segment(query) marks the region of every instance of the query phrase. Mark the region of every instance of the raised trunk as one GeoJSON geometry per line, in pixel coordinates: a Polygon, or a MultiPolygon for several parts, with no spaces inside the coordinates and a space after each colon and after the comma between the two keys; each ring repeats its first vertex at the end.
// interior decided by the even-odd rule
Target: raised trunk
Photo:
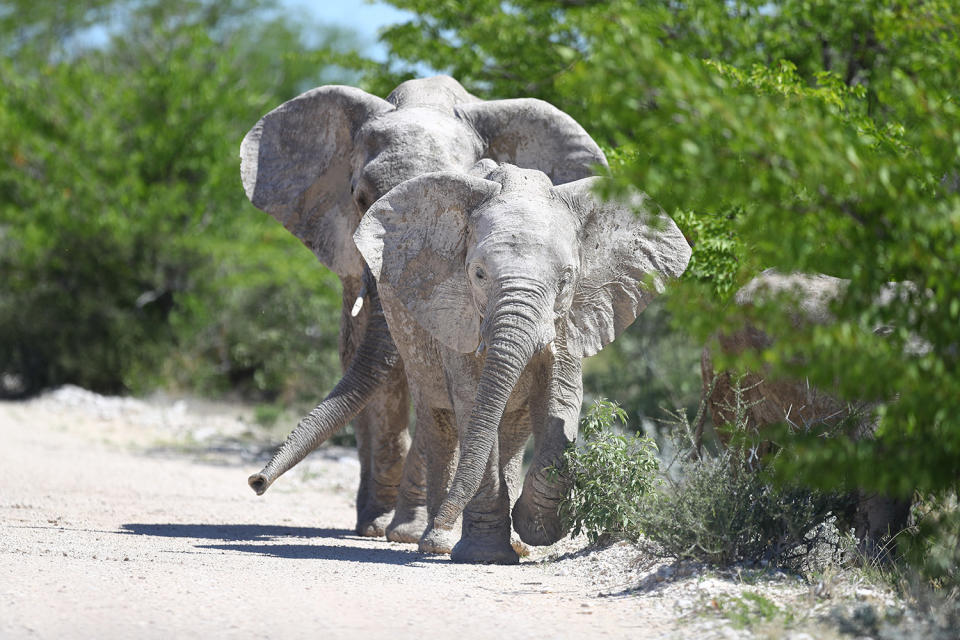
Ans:
{"type": "Polygon", "coordinates": [[[461,449],[457,470],[447,496],[439,510],[434,524],[435,528],[446,529],[452,527],[467,504],[477,493],[492,452],[498,441],[498,431],[507,403],[522,372],[532,356],[544,343],[542,313],[539,309],[548,307],[532,304],[528,287],[502,287],[503,296],[489,320],[489,331],[485,338],[488,347],[471,416],[461,449]]]}
{"type": "Polygon", "coordinates": [[[401,365],[396,347],[389,333],[379,300],[375,292],[370,292],[371,315],[360,346],[344,375],[329,395],[309,414],[303,418],[278,449],[268,464],[260,472],[249,476],[248,483],[259,496],[281,475],[300,462],[303,458],[349,422],[364,406],[389,377],[393,369],[401,365]]]}

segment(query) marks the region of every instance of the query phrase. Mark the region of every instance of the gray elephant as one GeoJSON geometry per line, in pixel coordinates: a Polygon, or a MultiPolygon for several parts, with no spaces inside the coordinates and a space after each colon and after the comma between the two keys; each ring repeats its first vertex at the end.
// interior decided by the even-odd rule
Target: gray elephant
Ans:
{"type": "Polygon", "coordinates": [[[564,535],[557,508],[568,487],[547,472],[576,436],[582,397],[581,358],[596,353],[626,328],[668,281],[684,272],[691,249],[674,223],[640,194],[630,203],[605,203],[592,193],[600,178],[588,178],[555,187],[544,173],[503,164],[483,178],[445,171],[403,182],[369,208],[355,235],[356,244],[377,280],[385,316],[403,360],[417,404],[418,434],[428,432],[428,510],[432,523],[419,542],[422,551],[447,551],[460,513],[463,517],[462,535],[450,555],[459,562],[516,563],[518,558],[510,543],[511,503],[513,526],[526,544],[548,545],[564,535]],[[535,457],[520,491],[519,480],[523,448],[532,431],[535,439],[535,457]],[[458,442],[461,454],[453,465],[458,442]],[[635,218],[634,208],[646,212],[635,218]]]}
{"type": "Polygon", "coordinates": [[[241,174],[246,194],[254,205],[268,212],[312,250],[320,261],[340,276],[343,294],[339,353],[346,374],[331,394],[299,424],[261,472],[250,477],[249,483],[259,495],[278,477],[355,416],[361,475],[357,499],[357,532],[363,535],[383,535],[398,541],[417,541],[425,526],[423,462],[415,446],[404,466],[410,444],[407,426],[410,402],[403,367],[382,317],[374,279],[364,276],[363,260],[353,243],[352,236],[366,208],[391,188],[412,177],[437,170],[469,171],[482,157],[542,170],[557,184],[592,175],[594,167],[607,165],[603,154],[586,132],[570,117],[545,102],[532,99],[482,101],[466,92],[453,78],[442,76],[402,83],[384,100],[353,87],[325,86],[307,92],[268,113],[248,132],[241,146],[241,174]]]}
{"type": "MultiPolygon", "coordinates": [[[[761,372],[749,371],[737,377],[731,371],[716,371],[710,346],[704,348],[701,358],[703,391],[714,425],[733,423],[736,419],[738,394],[747,429],[760,435],[772,425],[788,423],[800,428],[832,432],[839,426],[846,426],[845,436],[855,439],[872,437],[876,427],[872,415],[877,401],[867,400],[848,402],[838,397],[833,391],[812,386],[806,380],[774,379],[761,372]]],[[[790,305],[793,324],[825,324],[834,320],[829,306],[843,294],[850,281],[820,274],[783,274],[771,269],[753,279],[735,294],[734,303],[742,307],[773,302],[790,305]]],[[[851,521],[857,535],[868,547],[906,526],[911,501],[862,492],[856,499],[851,521]]],[[[772,332],[750,323],[738,331],[716,335],[718,347],[727,354],[735,354],[750,350],[758,351],[773,345],[775,338],[772,332]]],[[[891,284],[881,294],[878,304],[888,304],[899,299],[912,286],[891,284]]],[[[773,451],[774,444],[762,440],[756,447],[759,458],[773,451]]],[[[718,432],[721,444],[729,445],[729,434],[718,432]]],[[[914,342],[908,348],[922,351],[923,345],[914,342]]],[[[884,334],[889,327],[877,327],[874,332],[884,334]]]]}

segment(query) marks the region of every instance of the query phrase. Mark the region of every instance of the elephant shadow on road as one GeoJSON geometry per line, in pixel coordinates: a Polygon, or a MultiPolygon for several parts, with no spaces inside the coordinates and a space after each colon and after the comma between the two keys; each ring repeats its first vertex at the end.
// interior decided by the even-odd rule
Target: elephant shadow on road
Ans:
{"type": "Polygon", "coordinates": [[[441,562],[445,557],[425,555],[410,549],[390,548],[386,549],[367,545],[378,541],[355,535],[352,530],[273,525],[239,524],[172,524],[129,523],[121,525],[121,530],[126,534],[157,537],[213,540],[226,542],[227,544],[195,544],[196,549],[242,552],[289,559],[311,559],[403,565],[407,564],[441,562]],[[309,538],[311,542],[298,544],[285,544],[284,540],[309,538]],[[322,544],[320,540],[334,540],[335,544],[322,544]]]}

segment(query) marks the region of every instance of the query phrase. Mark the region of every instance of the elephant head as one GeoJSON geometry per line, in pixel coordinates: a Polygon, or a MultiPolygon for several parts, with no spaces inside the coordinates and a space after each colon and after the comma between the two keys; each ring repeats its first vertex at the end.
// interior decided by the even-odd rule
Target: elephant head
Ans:
{"type": "MultiPolygon", "coordinates": [[[[486,351],[475,402],[453,483],[434,525],[447,529],[476,493],[496,442],[499,423],[519,377],[534,356],[548,349],[559,361],[595,354],[633,322],[651,299],[685,270],[691,251],[676,225],[641,193],[628,202],[605,202],[593,193],[600,178],[588,178],[555,187],[544,173],[502,165],[483,178],[445,172],[422,176],[399,185],[369,208],[355,235],[356,244],[377,280],[382,295],[394,295],[416,321],[444,346],[462,354],[486,351]]],[[[546,482],[531,483],[529,475],[520,501],[525,504],[556,505],[566,488],[546,482]]],[[[537,462],[544,467],[555,461],[566,443],[538,443],[537,462]],[[546,457],[538,450],[544,447],[552,453],[546,457]]],[[[541,518],[555,518],[546,537],[537,537],[534,544],[546,544],[562,535],[554,515],[540,513],[541,518]]],[[[543,393],[550,394],[565,386],[563,379],[545,381],[543,393]]],[[[573,439],[576,427],[574,419],[573,432],[558,434],[559,438],[573,439]]],[[[554,375],[563,377],[563,367],[554,367],[554,375]]]]}
{"type": "Polygon", "coordinates": [[[546,102],[534,99],[480,101],[447,75],[401,83],[385,100],[352,87],[331,85],[313,89],[268,112],[246,135],[241,146],[241,177],[247,196],[254,204],[274,217],[314,252],[320,261],[339,274],[359,276],[364,266],[351,238],[361,217],[369,205],[402,181],[430,172],[445,170],[467,171],[483,157],[544,171],[557,184],[593,175],[595,166],[606,166],[606,160],[596,143],[572,118],[546,102]]]}

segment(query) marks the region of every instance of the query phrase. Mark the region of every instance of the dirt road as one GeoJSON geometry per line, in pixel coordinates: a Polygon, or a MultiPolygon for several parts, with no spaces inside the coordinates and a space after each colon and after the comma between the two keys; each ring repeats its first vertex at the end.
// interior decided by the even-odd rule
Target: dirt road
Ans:
{"type": "Polygon", "coordinates": [[[156,637],[329,638],[547,638],[655,638],[672,635],[674,612],[666,599],[628,595],[599,597],[596,582],[561,562],[524,561],[519,567],[454,566],[447,557],[417,554],[415,547],[352,535],[357,464],[351,451],[334,449],[315,453],[304,471],[281,480],[261,499],[246,487],[245,477],[258,466],[223,445],[246,429],[235,417],[200,412],[182,403],[161,409],[135,400],[105,399],[70,390],[26,403],[0,403],[0,638],[156,637]]]}

